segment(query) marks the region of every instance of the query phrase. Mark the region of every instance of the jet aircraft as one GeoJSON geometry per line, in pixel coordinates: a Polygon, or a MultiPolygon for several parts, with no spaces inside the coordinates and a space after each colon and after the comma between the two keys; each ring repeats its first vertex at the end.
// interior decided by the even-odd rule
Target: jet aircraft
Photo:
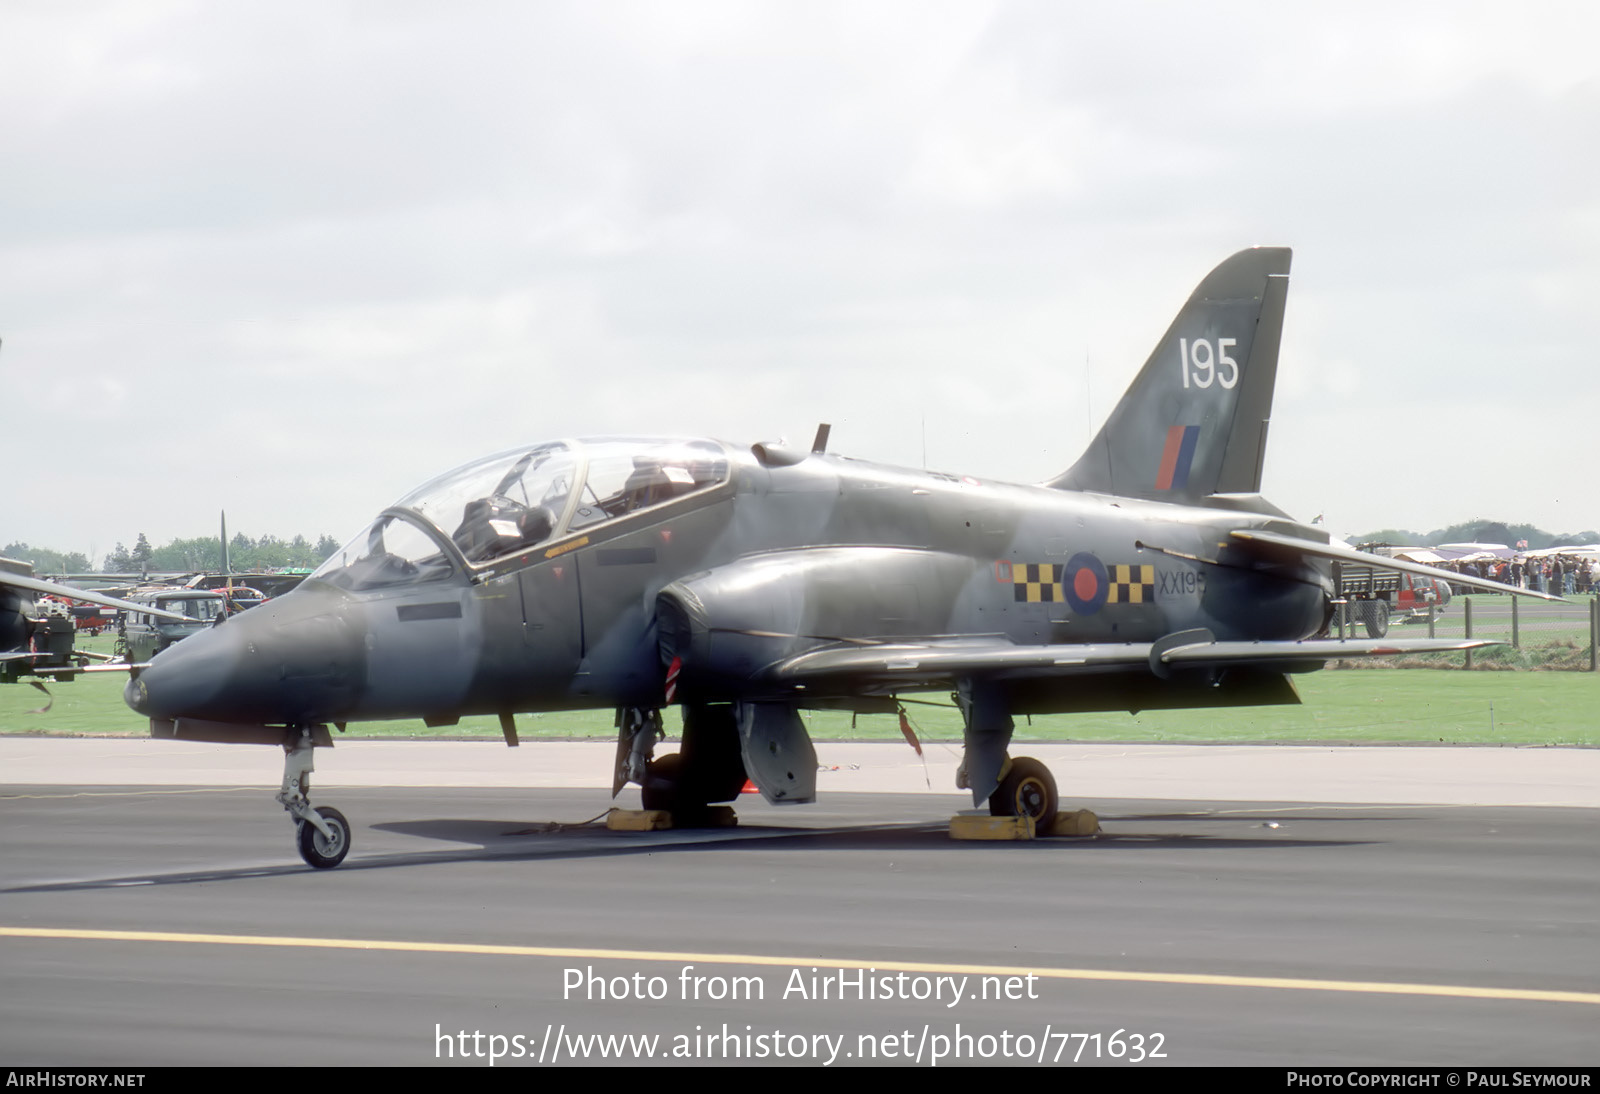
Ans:
{"type": "MultiPolygon", "coordinates": [[[[86,590],[33,578],[33,565],[16,560],[0,558],[0,682],[15,682],[22,676],[45,675],[70,680],[78,673],[103,670],[89,662],[110,658],[74,649],[75,626],[71,618],[40,611],[35,597],[42,594],[124,610],[147,611],[146,607],[86,590]]],[[[178,622],[195,622],[182,614],[165,611],[150,613],[178,622]]],[[[119,666],[111,671],[121,671],[125,666],[119,666]]]]}
{"type": "MultiPolygon", "coordinates": [[[[1051,480],[1028,486],[870,463],[827,453],[825,425],[811,448],[620,436],[535,443],[470,463],[425,484],[387,509],[294,591],[174,646],[127,684],[126,700],[160,738],[282,745],[287,756],[278,799],[296,821],[299,852],[313,867],[335,867],[350,849],[351,825],[337,810],[309,803],[313,751],[353,720],[419,717],[436,726],[469,714],[497,714],[512,746],[515,712],[615,707],[620,732],[613,787],[639,782],[646,807],[688,812],[736,797],[748,777],[773,804],[814,800],[817,764],[801,711],[825,708],[894,713],[906,693],[951,692],[965,722],[962,778],[976,805],[1048,824],[1058,807],[1054,779],[1041,762],[1007,755],[1015,716],[1032,714],[1298,703],[1290,678],[1335,658],[1474,648],[1475,640],[1320,640],[1337,602],[1334,564],[1357,563],[1432,576],[1428,568],[1356,552],[1259,497],[1290,263],[1288,248],[1256,248],[1233,255],[1202,280],[1081,459],[1051,480]],[[663,706],[683,708],[681,751],[655,757],[663,706]]],[[[1462,584],[1522,593],[1476,578],[1462,584]]]]}

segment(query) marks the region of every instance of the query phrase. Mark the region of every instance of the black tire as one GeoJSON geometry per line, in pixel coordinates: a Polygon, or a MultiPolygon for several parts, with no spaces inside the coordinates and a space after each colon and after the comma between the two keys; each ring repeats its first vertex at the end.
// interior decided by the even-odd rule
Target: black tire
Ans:
{"type": "Polygon", "coordinates": [[[652,760],[648,765],[646,775],[641,786],[641,796],[643,809],[676,812],[681,807],[683,766],[681,753],[671,753],[652,760]]]}
{"type": "Polygon", "coordinates": [[[1363,604],[1363,620],[1367,634],[1370,638],[1379,639],[1386,637],[1389,627],[1389,606],[1387,601],[1380,598],[1363,604]]]}
{"type": "Polygon", "coordinates": [[[1043,763],[1030,757],[1018,757],[1013,759],[1009,770],[989,800],[990,813],[994,816],[1032,816],[1036,831],[1046,830],[1053,821],[1058,810],[1058,792],[1053,776],[1043,763]]]}
{"type": "Polygon", "coordinates": [[[742,759],[739,733],[733,705],[687,704],[683,705],[683,743],[679,751],[684,767],[679,770],[680,786],[687,788],[680,796],[694,807],[737,800],[746,782],[747,776],[742,759]]]}
{"type": "Polygon", "coordinates": [[[343,862],[351,847],[350,827],[345,817],[336,809],[329,807],[320,807],[315,810],[334,834],[335,839],[331,841],[320,832],[315,826],[304,821],[297,822],[297,843],[301,856],[308,865],[320,869],[331,869],[343,862]]]}

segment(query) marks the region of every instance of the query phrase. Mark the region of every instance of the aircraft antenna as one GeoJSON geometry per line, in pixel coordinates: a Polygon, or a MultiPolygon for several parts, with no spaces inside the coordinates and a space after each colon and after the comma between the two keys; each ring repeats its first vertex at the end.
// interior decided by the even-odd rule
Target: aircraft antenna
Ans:
{"type": "Polygon", "coordinates": [[[813,443],[812,454],[821,454],[825,452],[831,429],[831,424],[823,423],[818,426],[813,443]]]}

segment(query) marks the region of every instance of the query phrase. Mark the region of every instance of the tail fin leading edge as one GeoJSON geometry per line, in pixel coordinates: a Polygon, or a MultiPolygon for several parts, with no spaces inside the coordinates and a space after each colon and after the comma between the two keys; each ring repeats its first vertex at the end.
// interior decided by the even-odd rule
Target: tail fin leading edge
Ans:
{"type": "Polygon", "coordinates": [[[1289,248],[1257,248],[1238,252],[1215,268],[1198,286],[1080,461],[1045,485],[1057,488],[1192,503],[1216,493],[1258,494],[1273,396],[1291,256],[1289,248]]]}

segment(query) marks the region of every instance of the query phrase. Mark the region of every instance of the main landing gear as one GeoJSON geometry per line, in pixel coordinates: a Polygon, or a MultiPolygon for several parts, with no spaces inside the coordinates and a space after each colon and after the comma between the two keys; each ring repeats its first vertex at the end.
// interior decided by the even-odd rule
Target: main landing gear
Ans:
{"type": "Polygon", "coordinates": [[[619,729],[617,770],[613,785],[613,797],[626,781],[640,784],[643,809],[671,812],[679,824],[694,824],[708,815],[710,804],[735,800],[745,784],[746,774],[741,758],[739,732],[732,705],[684,704],[683,709],[683,741],[678,752],[655,757],[652,750],[662,736],[660,710],[620,709],[616,721],[619,729]]]}
{"type": "Polygon", "coordinates": [[[953,697],[964,718],[964,756],[957,774],[957,787],[973,792],[975,806],[987,799],[991,816],[1031,816],[1036,832],[1049,832],[1058,812],[1058,794],[1053,776],[1043,763],[1031,757],[1010,758],[1007,752],[1014,726],[1005,693],[975,681],[962,681],[953,697]]]}
{"type": "Polygon", "coordinates": [[[312,729],[291,730],[284,744],[286,756],[283,783],[276,798],[296,821],[296,843],[302,857],[310,866],[320,869],[331,869],[342,863],[351,848],[351,828],[342,813],[330,807],[312,808],[308,795],[313,764],[314,733],[312,729]]]}

